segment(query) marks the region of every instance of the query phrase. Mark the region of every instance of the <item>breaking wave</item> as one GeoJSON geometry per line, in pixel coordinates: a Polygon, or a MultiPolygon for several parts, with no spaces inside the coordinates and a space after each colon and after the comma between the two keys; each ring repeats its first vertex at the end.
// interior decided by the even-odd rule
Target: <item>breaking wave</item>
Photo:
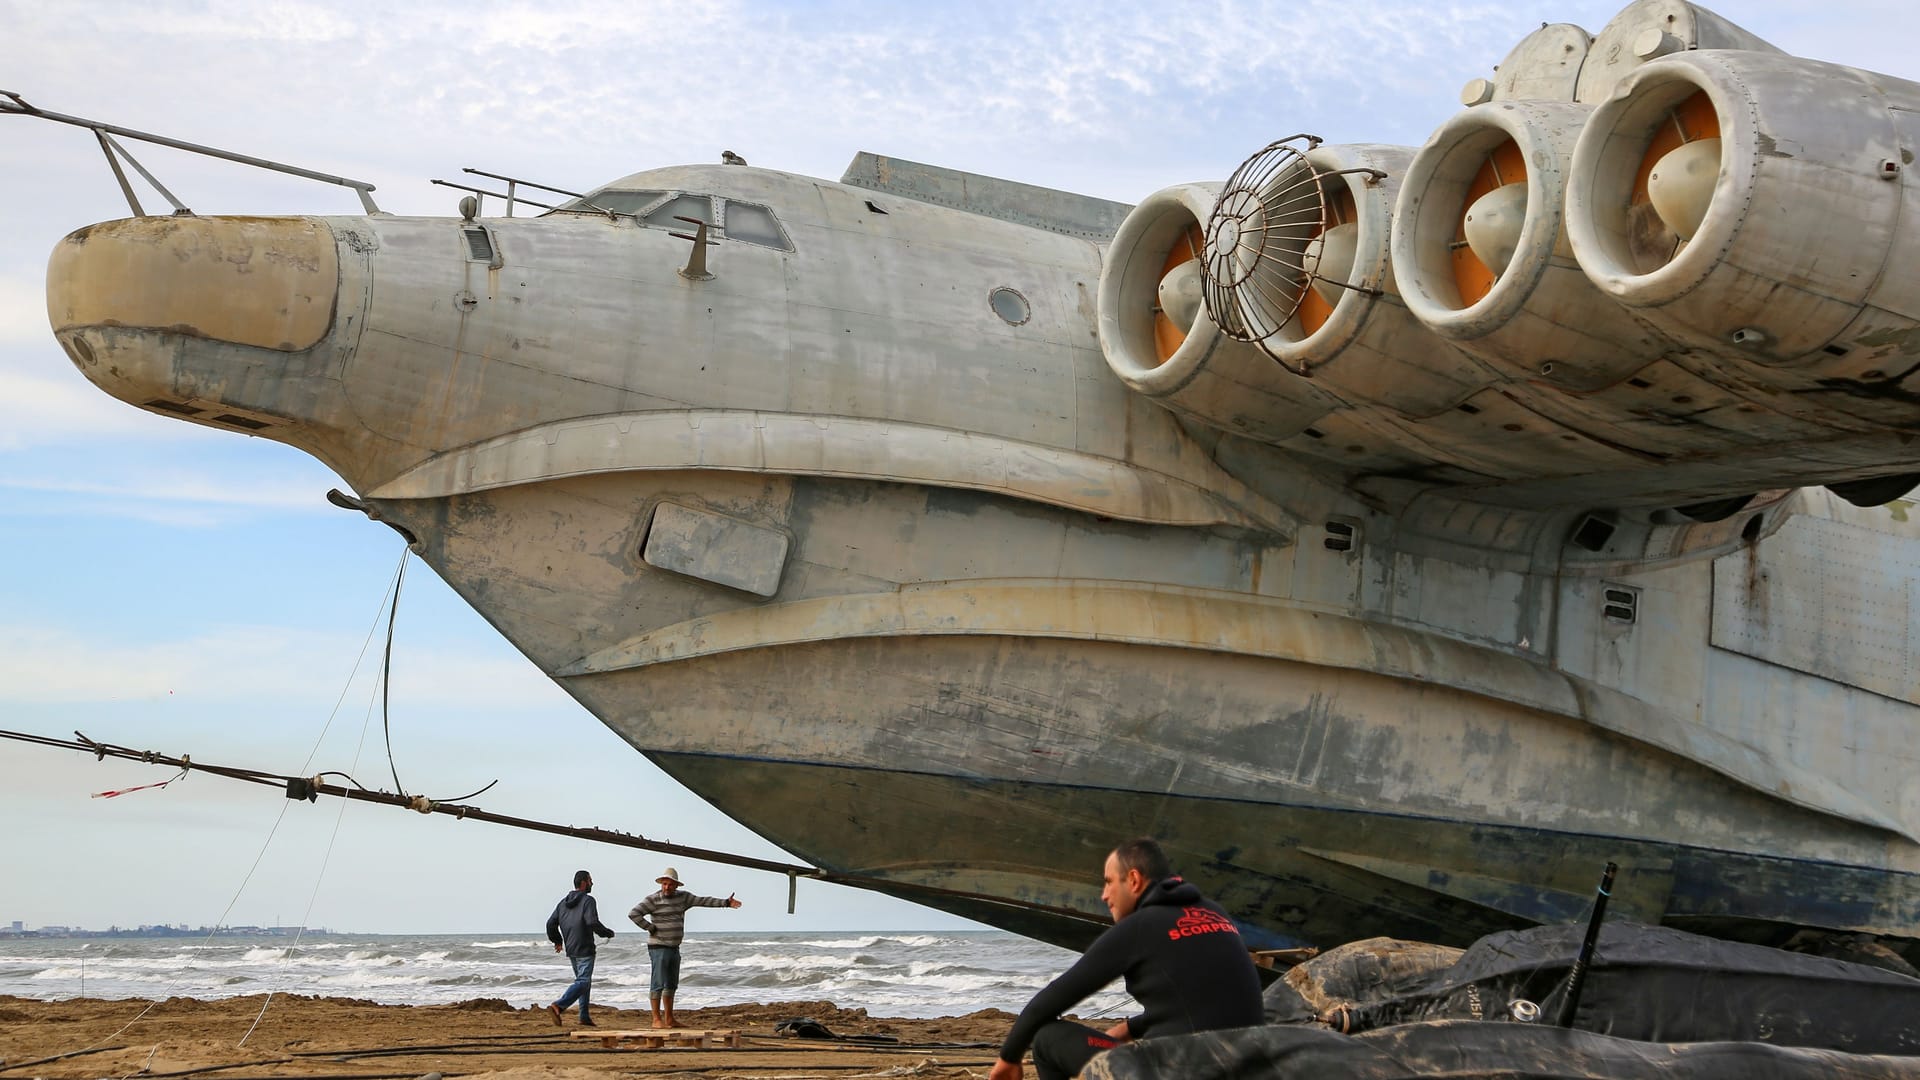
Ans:
{"type": "MultiPolygon", "coordinates": [[[[476,998],[503,998],[521,1007],[552,1001],[571,979],[571,971],[543,937],[506,938],[469,935],[327,935],[318,940],[225,937],[189,944],[177,938],[17,939],[0,944],[0,994],[42,999],[182,996],[217,998],[266,992],[346,995],[391,1004],[448,1004],[476,998]]],[[[684,949],[682,994],[690,1004],[828,1000],[878,1016],[923,1017],[964,1014],[988,1007],[1017,1011],[1033,992],[1071,964],[1075,954],[998,931],[930,933],[818,934],[761,932],[690,934],[684,949]]],[[[593,1001],[609,1007],[645,1008],[651,973],[643,935],[629,934],[599,946],[593,1001]]],[[[1090,1001],[1080,1015],[1092,1016],[1125,996],[1116,991],[1090,1001]]]]}

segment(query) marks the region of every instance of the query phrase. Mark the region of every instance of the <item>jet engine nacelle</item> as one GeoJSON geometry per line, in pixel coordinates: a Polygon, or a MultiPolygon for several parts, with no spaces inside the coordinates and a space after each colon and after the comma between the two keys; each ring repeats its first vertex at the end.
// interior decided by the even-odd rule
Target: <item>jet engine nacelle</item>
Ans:
{"type": "Polygon", "coordinates": [[[1556,389],[1585,392],[1620,382],[1658,357],[1669,345],[1646,325],[1604,297],[1580,270],[1563,226],[1564,173],[1590,109],[1571,102],[1505,101],[1477,105],[1448,119],[1412,159],[1399,194],[1392,248],[1393,268],[1409,311],[1436,334],[1523,380],[1539,380],[1556,389]]]}
{"type": "Polygon", "coordinates": [[[1296,435],[1339,404],[1253,346],[1223,334],[1205,310],[1202,294],[1202,229],[1212,212],[1221,184],[1184,184],[1161,190],[1135,206],[1112,237],[1102,269],[1097,293],[1099,337],[1107,365],[1128,387],[1177,413],[1216,429],[1275,444],[1296,435]]]}
{"type": "Polygon", "coordinates": [[[1607,294],[1676,339],[1774,371],[1768,377],[1820,381],[1827,390],[1853,393],[1910,367],[1894,357],[1920,354],[1920,335],[1905,345],[1920,310],[1920,201],[1908,155],[1920,141],[1920,85],[1851,68],[1776,54],[1704,50],[1663,57],[1625,76],[1612,98],[1596,108],[1572,155],[1567,193],[1569,238],[1587,276],[1607,294]]]}
{"type": "Polygon", "coordinates": [[[1297,152],[1276,144],[1249,161],[1229,182],[1227,200],[1238,195],[1242,221],[1232,232],[1239,239],[1238,252],[1218,252],[1219,224],[1212,225],[1216,256],[1225,263],[1255,261],[1282,271],[1277,277],[1256,273],[1243,279],[1229,298],[1237,317],[1249,327],[1269,355],[1350,403],[1379,405],[1409,419],[1426,418],[1453,408],[1498,377],[1474,359],[1437,341],[1411,316],[1396,287],[1389,255],[1394,203],[1413,150],[1391,145],[1324,145],[1297,152]],[[1289,219],[1302,223],[1296,229],[1282,223],[1289,219]]]}

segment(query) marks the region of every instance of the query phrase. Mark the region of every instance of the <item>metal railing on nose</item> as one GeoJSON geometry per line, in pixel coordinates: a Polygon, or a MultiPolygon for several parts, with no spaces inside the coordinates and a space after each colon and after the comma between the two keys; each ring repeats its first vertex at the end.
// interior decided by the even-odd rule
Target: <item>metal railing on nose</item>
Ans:
{"type": "MultiPolygon", "coordinates": [[[[506,217],[513,217],[514,206],[519,203],[550,210],[557,209],[550,204],[536,201],[518,193],[518,188],[523,186],[567,196],[585,201],[588,197],[580,193],[547,185],[524,179],[492,173],[466,166],[462,172],[505,182],[507,189],[504,193],[438,179],[429,180],[433,184],[471,192],[482,198],[489,196],[504,200],[506,204],[506,217]]],[[[603,213],[604,209],[593,207],[603,213]]]]}
{"type": "Polygon", "coordinates": [[[93,132],[135,216],[146,216],[121,164],[122,160],[133,167],[153,188],[173,206],[175,215],[187,215],[193,212],[170,192],[150,171],[140,164],[115,136],[136,140],[349,188],[357,194],[367,214],[382,214],[371,195],[375,187],[372,183],[324,173],[97,121],[37,108],[16,92],[0,90],[0,114],[24,115],[84,128],[93,132]]]}

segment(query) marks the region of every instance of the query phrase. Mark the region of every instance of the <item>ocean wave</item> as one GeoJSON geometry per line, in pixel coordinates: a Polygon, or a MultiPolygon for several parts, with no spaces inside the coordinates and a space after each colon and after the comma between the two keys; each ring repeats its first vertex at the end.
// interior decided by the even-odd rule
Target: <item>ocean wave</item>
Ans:
{"type": "Polygon", "coordinates": [[[405,958],[393,955],[382,950],[355,950],[347,953],[344,959],[347,963],[380,967],[401,965],[407,962],[405,958]]]}
{"type": "Polygon", "coordinates": [[[795,940],[769,943],[799,947],[819,949],[869,949],[882,945],[895,945],[917,948],[941,945],[956,945],[964,943],[955,939],[932,935],[886,935],[882,934],[850,938],[818,940],[795,940]]]}
{"type": "MultiPolygon", "coordinates": [[[[540,938],[468,933],[439,935],[334,935],[311,944],[255,937],[204,942],[180,938],[113,939],[111,943],[60,940],[6,942],[0,957],[0,993],[50,1001],[75,997],[84,975],[86,997],[109,999],[182,995],[214,1000],[272,989],[287,993],[336,994],[400,1005],[436,1005],[473,997],[502,996],[518,1005],[545,1004],[568,982],[568,967],[540,938]]],[[[987,1007],[1016,1009],[1073,959],[1059,949],[997,932],[751,932],[692,934],[683,967],[687,1005],[831,1000],[843,1008],[865,1008],[874,1016],[925,1017],[963,1014],[987,1007]]],[[[639,935],[626,935],[602,948],[594,999],[602,1004],[645,1009],[651,970],[639,935]]]]}
{"type": "MultiPolygon", "coordinates": [[[[516,975],[502,975],[478,973],[435,976],[425,980],[425,985],[442,986],[479,986],[508,987],[528,984],[557,983],[561,981],[559,977],[544,978],[516,975]]],[[[596,988],[600,981],[596,976],[596,988]]]]}
{"type": "Polygon", "coordinates": [[[777,971],[799,969],[844,969],[850,962],[849,958],[830,956],[756,953],[751,955],[732,959],[727,966],[736,967],[749,967],[777,971]]]}
{"type": "Polygon", "coordinates": [[[779,942],[774,944],[801,945],[808,948],[827,949],[859,949],[870,948],[879,943],[883,938],[875,936],[847,939],[833,939],[821,941],[793,942],[779,942]]]}
{"type": "Polygon", "coordinates": [[[431,980],[425,975],[384,974],[371,970],[354,970],[345,972],[321,975],[311,981],[315,985],[325,987],[369,988],[376,987],[419,986],[428,984],[431,980]]]}

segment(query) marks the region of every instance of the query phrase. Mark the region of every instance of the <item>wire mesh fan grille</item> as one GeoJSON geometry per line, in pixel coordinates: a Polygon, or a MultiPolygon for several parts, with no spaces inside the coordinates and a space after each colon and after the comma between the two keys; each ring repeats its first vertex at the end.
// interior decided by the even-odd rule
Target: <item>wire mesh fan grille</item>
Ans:
{"type": "Polygon", "coordinates": [[[1321,228],[1327,213],[1320,174],[1291,143],[1305,141],[1310,150],[1319,141],[1311,136],[1294,136],[1274,142],[1245,161],[1227,181],[1206,224],[1203,297],[1209,317],[1231,338],[1260,343],[1276,333],[1297,313],[1310,280],[1303,255],[1307,241],[1321,228]]]}

